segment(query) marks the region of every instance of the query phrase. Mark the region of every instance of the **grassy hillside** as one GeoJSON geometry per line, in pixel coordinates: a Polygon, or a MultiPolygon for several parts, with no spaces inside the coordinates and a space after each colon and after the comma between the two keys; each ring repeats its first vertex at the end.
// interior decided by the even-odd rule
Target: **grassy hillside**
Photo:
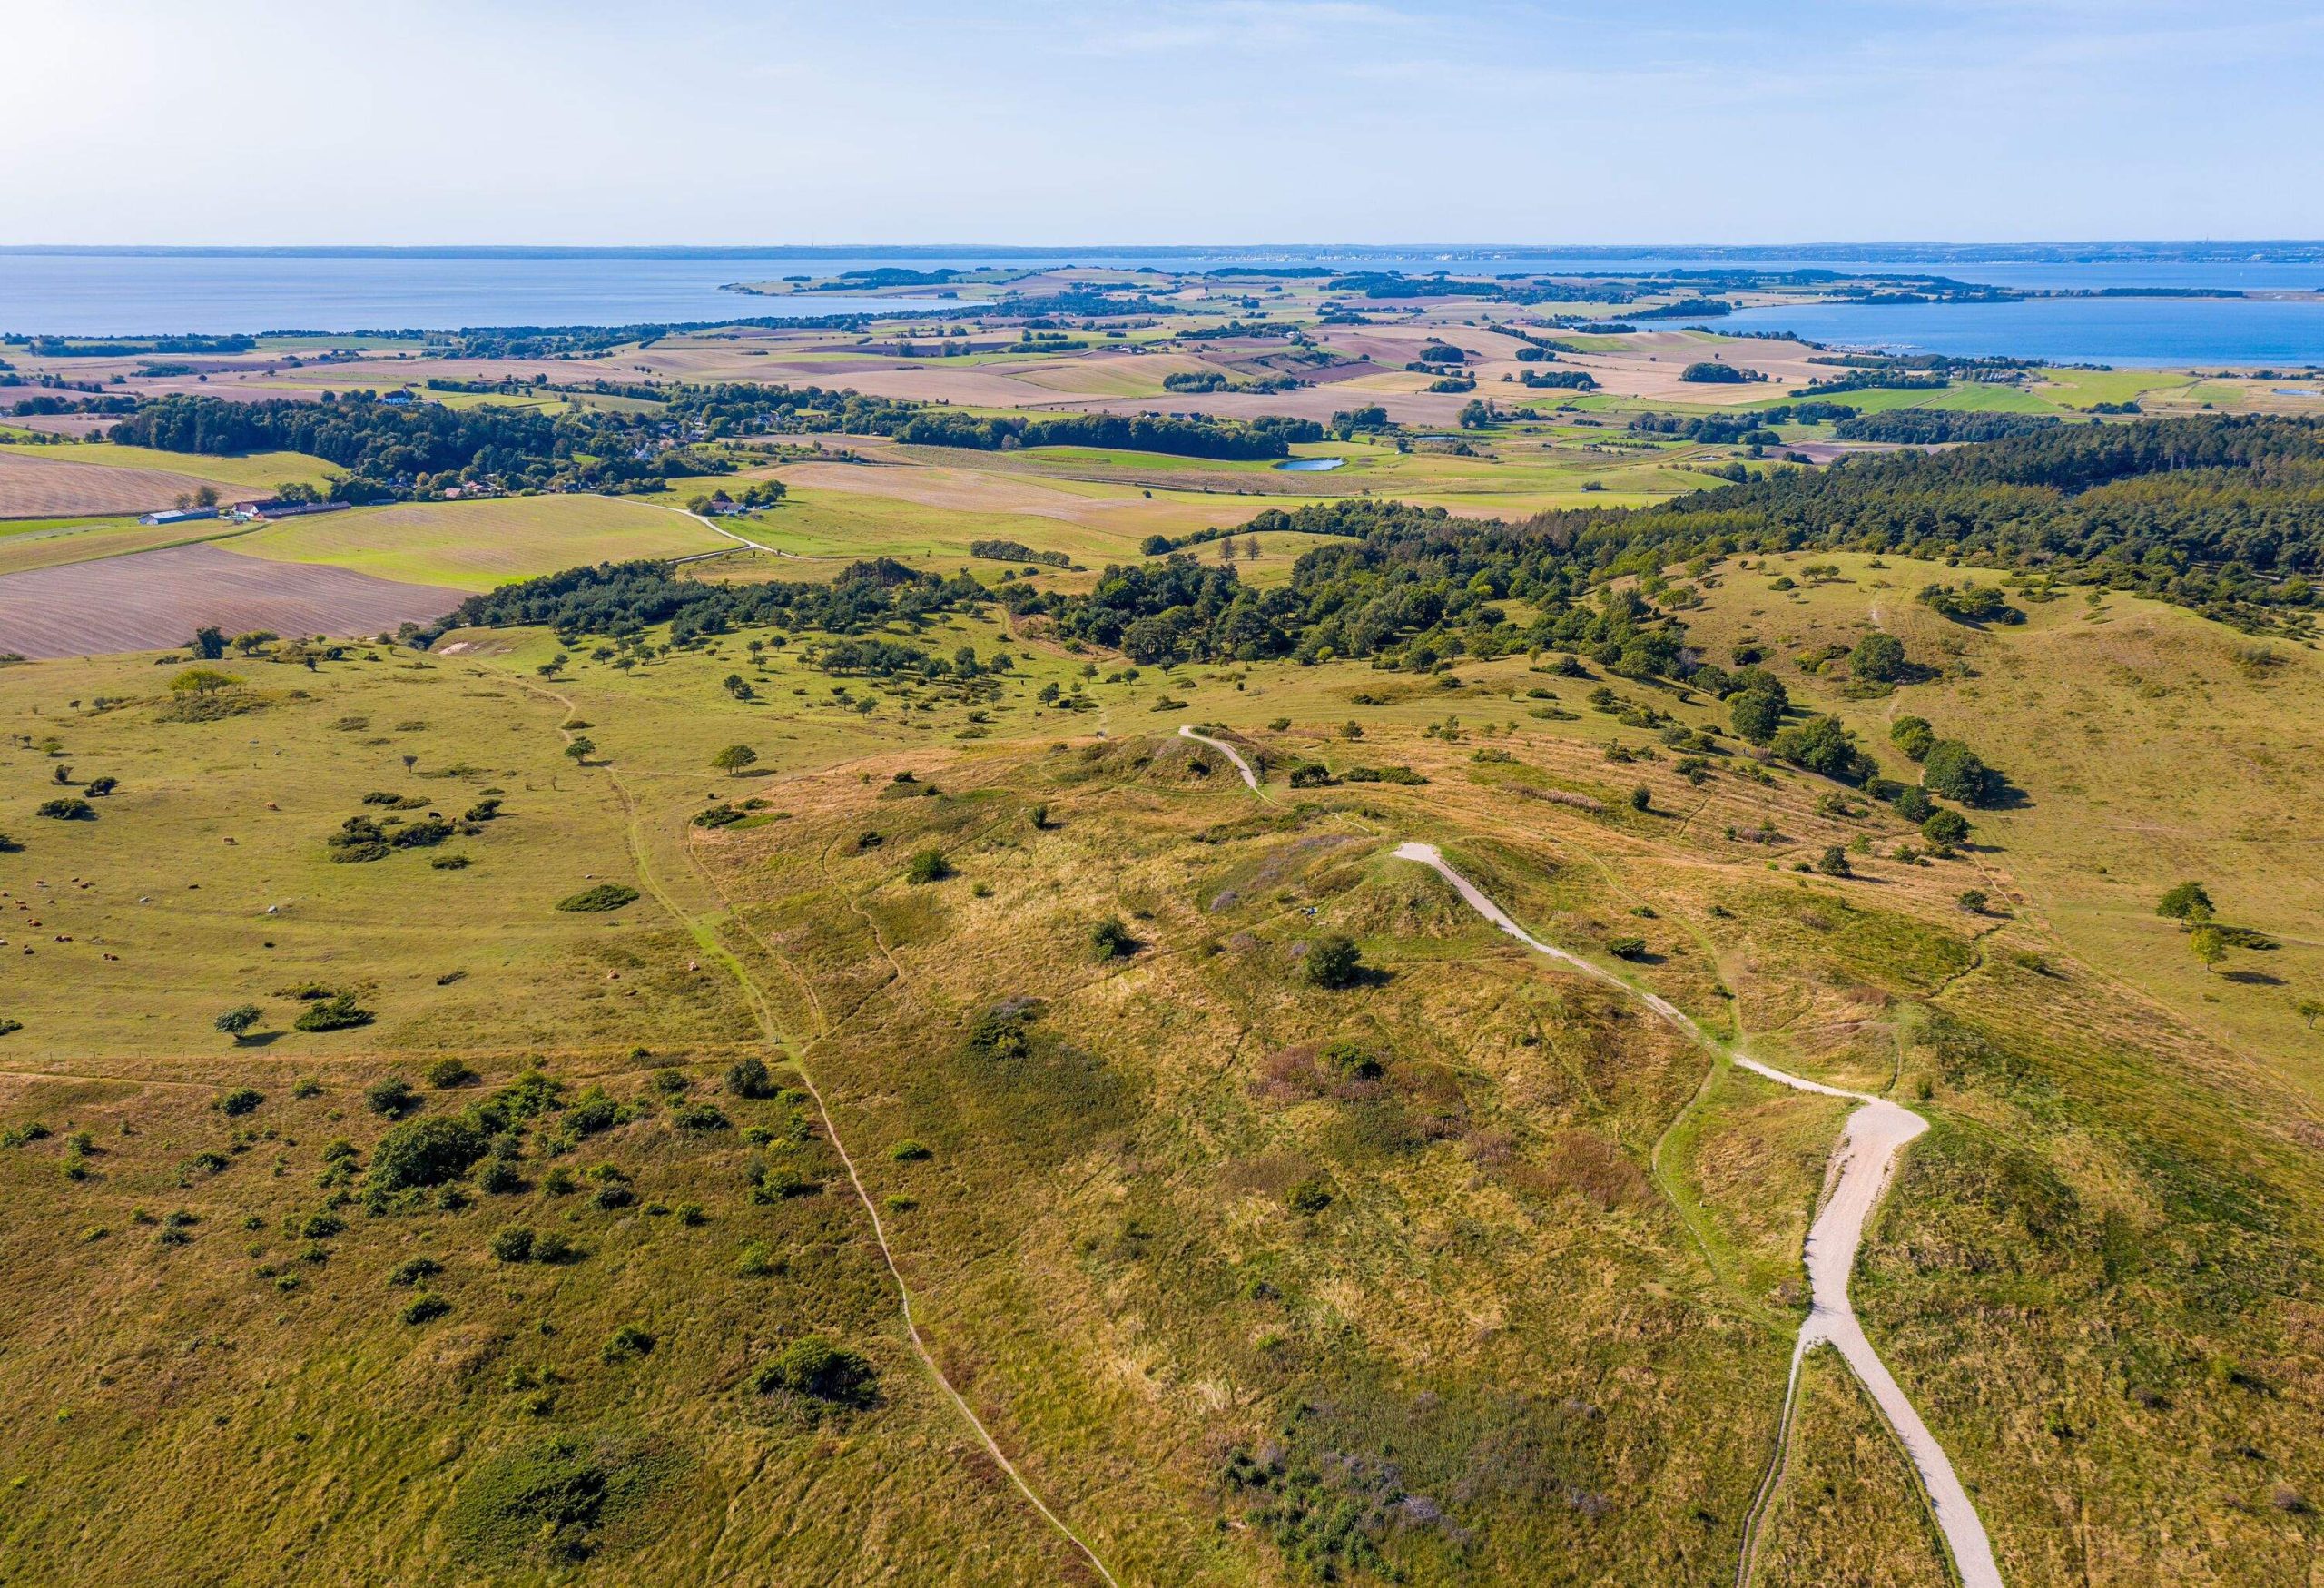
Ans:
{"type": "MultiPolygon", "coordinates": [[[[1725,712],[1700,695],[1507,656],[1430,676],[1341,663],[1126,668],[976,614],[890,625],[887,638],[1014,664],[964,678],[832,676],[763,630],[663,649],[500,629],[319,662],[232,661],[240,685],[188,707],[145,656],[0,669],[0,827],[9,833],[0,1191],[11,1208],[0,1345],[1,1570],[58,1580],[601,1582],[749,1576],[853,1582],[1095,1581],[1076,1537],[1122,1583],[1728,1581],[1771,1461],[1805,1290],[1797,1258],[1842,1111],[1692,1048],[1621,994],[1519,952],[1393,845],[1433,841],[1531,929],[1675,1001],[1733,1050],[1908,1103],[1932,1119],[1878,1214],[1855,1287],[1869,1333],[1969,1483],[2011,1583],[2299,1583],[2316,1547],[2317,1042],[2288,1011],[2319,909],[2243,823],[2313,824],[2313,796],[2249,754],[2259,736],[2289,761],[2317,722],[2304,651],[2245,677],[2234,633],[2132,597],[2034,605],[2024,626],[1963,633],[1909,599],[1935,570],[1831,557],[1845,576],[1780,592],[1758,558],[1712,569],[1689,623],[1708,654],[1758,637],[1801,705],[1835,708],[1886,755],[1886,716],[1916,712],[1968,738],[2022,790],[1958,858],[1914,863],[1889,810],[1722,740],[1690,774],[1634,708],[1708,728],[1725,712]],[[2231,920],[2285,945],[2231,954],[2282,987],[2205,975],[2150,897],[2191,865],[2231,920]],[[1941,677],[1864,698],[1789,659],[1876,617],[1941,677]],[[1176,726],[1218,722],[1269,774],[1264,800],[1176,726]],[[1305,972],[1322,940],[1344,933],[1366,972],[1336,990],[1305,972]],[[346,994],[369,1022],[303,1031],[312,993],[346,994]],[[330,839],[368,816],[384,855],[335,863],[330,839]],[[2112,811],[2162,812],[2174,847],[2157,847],[2112,811]],[[2093,721],[2112,748],[2037,764],[2093,721]],[[415,1135],[451,1153],[411,1184],[415,1135]],[[50,798],[86,798],[93,820],[38,816],[50,798]],[[212,1023],[243,1002],[260,1011],[239,1041],[212,1023]],[[609,910],[557,908],[609,883],[609,910]]],[[[1758,1581],[1934,1581],[1931,1538],[1903,1466],[1850,1381],[1815,1355],[1760,1541],[1758,1581]]]]}

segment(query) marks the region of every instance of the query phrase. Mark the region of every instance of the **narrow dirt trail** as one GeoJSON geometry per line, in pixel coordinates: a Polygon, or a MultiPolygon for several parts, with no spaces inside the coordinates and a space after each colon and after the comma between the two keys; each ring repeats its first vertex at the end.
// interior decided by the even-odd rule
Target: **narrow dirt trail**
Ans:
{"type": "MultiPolygon", "coordinates": [[[[650,856],[644,811],[612,762],[605,761],[592,768],[604,772],[623,810],[630,861],[642,887],[693,938],[703,953],[721,965],[736,981],[765,1041],[797,1074],[812,1101],[828,1139],[872,1228],[874,1243],[895,1289],[910,1349],[986,1453],[1022,1496],[1109,1588],[1119,1588],[1118,1581],[1092,1546],[1040,1497],[937,1362],[920,1328],[913,1295],[887,1238],[887,1230],[805,1057],[813,1041],[800,1042],[783,1027],[774,1007],[742,960],[720,939],[716,920],[688,912],[660,878],[650,856]]],[[[742,921],[714,885],[728,920],[765,952],[782,961],[774,947],[742,921]]],[[[570,719],[577,713],[571,698],[553,689],[518,678],[520,686],[560,704],[570,719]]],[[[570,745],[576,731],[559,725],[558,733],[570,745]]]]}
{"type": "MultiPolygon", "coordinates": [[[[1777,1083],[1807,1092],[1859,1101],[1863,1106],[1849,1116],[1829,1174],[1832,1192],[1808,1231],[1805,1257],[1811,1289],[1811,1310],[1795,1347],[1785,1415],[1787,1432],[1801,1361],[1813,1345],[1828,1342],[1837,1349],[1869,1392],[1917,1470],[1965,1588],[2001,1588],[2002,1580],[1981,1520],[1941,1446],[1870,1345],[1847,1297],[1848,1280],[1866,1222],[1904,1147],[1928,1129],[1925,1119],[1893,1101],[1800,1078],[1740,1054],[1730,1054],[1732,1062],[1777,1083]]],[[[1447,862],[1434,845],[1407,841],[1393,852],[1395,857],[1427,865],[1444,878],[1471,907],[1502,932],[1537,952],[1639,1000],[1698,1044],[1717,1053],[1717,1043],[1675,1004],[1636,988],[1584,959],[1532,937],[1447,862]]],[[[1748,1579],[1754,1543],[1748,1539],[1738,1582],[1748,1579]]]]}
{"type": "Polygon", "coordinates": [[[1190,725],[1183,725],[1179,730],[1180,735],[1220,751],[1230,760],[1249,789],[1262,799],[1266,798],[1257,774],[1237,751],[1224,742],[1198,732],[1190,725]]]}

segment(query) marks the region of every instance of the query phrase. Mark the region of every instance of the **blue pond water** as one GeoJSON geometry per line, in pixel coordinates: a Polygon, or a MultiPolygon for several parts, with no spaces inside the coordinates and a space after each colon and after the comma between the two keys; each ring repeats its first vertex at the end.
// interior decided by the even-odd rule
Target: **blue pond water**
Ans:
{"type": "Polygon", "coordinates": [[[1339,458],[1284,459],[1272,466],[1278,470],[1296,472],[1319,472],[1335,469],[1343,466],[1346,460],[1339,458]]]}

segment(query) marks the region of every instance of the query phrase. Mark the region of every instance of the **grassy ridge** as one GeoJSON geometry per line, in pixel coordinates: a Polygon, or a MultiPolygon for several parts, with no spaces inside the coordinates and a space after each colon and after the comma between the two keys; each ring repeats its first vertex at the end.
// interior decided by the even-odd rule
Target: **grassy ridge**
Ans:
{"type": "MultiPolygon", "coordinates": [[[[239,660],[251,710],[185,722],[143,657],[0,669],[0,827],[12,833],[11,978],[0,1044],[0,1190],[13,1211],[0,1420],[13,1491],[0,1561],[109,1580],[132,1560],[190,1580],[723,1577],[768,1563],[807,1580],[975,1582],[1069,1577],[1066,1546],[985,1463],[902,1339],[886,1269],[793,1067],[815,1076],[918,1298],[931,1353],[1033,1485],[1128,1582],[1725,1580],[1771,1445],[1800,1295],[1796,1245],[1820,1188],[1835,1109],[1721,1070],[1611,992],[1527,959],[1388,848],[1403,836],[1438,841],[1532,930],[1600,961],[1790,1068],[1912,1100],[1936,1125],[1907,1155],[1857,1282],[1868,1328],[1974,1489],[2012,1583],[2136,1574],[2163,1528],[2202,1522],[2174,1571],[2297,1582],[2313,1523],[2277,1496],[2317,1494],[2306,1328],[2320,1236],[2296,1029],[2223,1041],[2205,1024],[2285,996],[2246,982],[2181,1001],[2073,927],[2063,889],[2091,792],[2044,782],[2006,733],[2057,736],[2063,636],[2150,623],[2231,655],[2240,636],[2133,597],[2077,630],[2062,603],[1951,653],[1886,602],[1921,570],[1842,561],[1850,582],[1768,590],[1776,567],[1717,567],[1690,618],[1699,645],[1768,640],[1796,697],[1843,710],[1869,742],[1892,705],[1965,733],[2029,794],[1959,860],[1907,865],[1891,814],[1724,748],[1697,784],[1656,735],[1589,703],[1597,682],[1699,727],[1721,709],[1663,686],[1539,672],[1522,654],[1422,676],[1345,664],[1100,668],[985,611],[891,626],[890,640],[1020,657],[999,681],[835,678],[743,633],[615,660],[534,631],[474,631],[306,668],[239,660]],[[514,1133],[518,1189],[371,1200],[388,1124],[364,1090],[448,1058],[479,1079],[420,1094],[422,1118],[458,1118],[538,1065],[564,1092],[514,1133]],[[1788,659],[1865,620],[1870,596],[1916,656],[1975,669],[1867,699],[1788,659]],[[759,1393],[753,1376],[809,1332],[861,1353],[878,1376],[869,1406],[759,1393]],[[335,865],[324,841],[350,814],[462,814],[489,797],[506,813],[440,844],[335,865]],[[1223,721],[1271,771],[1267,803],[1171,729],[1223,721]],[[123,780],[85,824],[35,817],[59,768],[123,780]],[[375,1021],[335,1033],[296,1030],[301,981],[343,985],[375,1021]],[[1354,939],[1374,977],[1326,991],[1302,968],[1327,932],[1354,939]],[[1427,783],[1285,786],[1286,765],[1413,766],[1427,783]],[[564,1236],[578,1258],[504,1264],[487,1245],[505,1223],[564,1236]],[[642,895],[606,914],[559,912],[556,901],[606,882],[642,895]],[[719,1078],[740,1057],[764,1059],[774,1096],[737,1097],[719,1078]],[[122,1497],[112,1475],[131,1446],[172,1478],[122,1497]],[[241,1044],[209,1023],[245,999],[264,1011],[241,1044]],[[1854,852],[1851,879],[1796,873],[1832,845],[1854,852]],[[1091,928],[1112,915],[1139,946],[1100,959],[1091,928]],[[1975,885],[2014,913],[1968,917],[1955,895],[1975,885]],[[708,764],[736,742],[761,756],[742,777],[708,764]],[[623,1121],[583,1133],[590,1087],[623,1121]],[[560,1521],[537,1495],[596,1494],[560,1521]],[[1998,691],[2023,666],[2042,700],[1998,691]],[[423,1291],[450,1311],[403,1322],[423,1291]]],[[[1856,1404],[1815,1372],[1762,1566],[1808,1580],[1925,1570],[1925,1538],[1856,1404]]],[[[2228,760],[2159,760],[2119,755],[2112,798],[2156,801],[2228,760]]],[[[2248,906],[2241,879],[2207,872],[2243,920],[2312,939],[2305,894],[2248,906]]],[[[2206,701],[2310,722],[2291,672],[2206,701]]]]}

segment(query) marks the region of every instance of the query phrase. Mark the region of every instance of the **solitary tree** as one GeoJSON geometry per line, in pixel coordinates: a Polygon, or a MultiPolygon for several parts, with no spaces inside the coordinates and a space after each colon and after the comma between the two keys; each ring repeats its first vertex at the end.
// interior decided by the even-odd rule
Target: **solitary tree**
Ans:
{"type": "Polygon", "coordinates": [[[1883,632],[1875,632],[1862,636],[1850,655],[1850,674],[1853,678],[1876,682],[1894,682],[1905,676],[1907,662],[1903,645],[1894,636],[1883,632]]]}
{"type": "Polygon", "coordinates": [[[2196,958],[2208,969],[2217,965],[2226,958],[2227,945],[2224,934],[2218,927],[2207,923],[2197,925],[2190,934],[2190,946],[2196,958]]]}
{"type": "Polygon", "coordinates": [[[2319,1019],[2324,1019],[2324,999],[2308,997],[2297,1001],[2294,1005],[2295,1012],[2300,1015],[2309,1029],[2313,1030],[2319,1019]]]}
{"type": "Polygon", "coordinates": [[[262,1012],[260,1006],[247,1003],[230,1010],[217,1017],[214,1022],[215,1029],[239,1041],[258,1021],[262,1012]]]}
{"type": "Polygon", "coordinates": [[[2200,922],[2210,920],[2214,912],[2214,904],[2201,882],[2188,881],[2175,885],[2164,893],[2158,903],[2156,913],[2162,917],[2200,922]]]}
{"type": "Polygon", "coordinates": [[[234,676],[215,669],[196,667],[183,670],[172,678],[170,687],[173,693],[205,697],[239,685],[242,681],[234,676]]]}
{"type": "Polygon", "coordinates": [[[566,745],[564,754],[580,764],[596,749],[593,740],[584,735],[577,735],[566,745]]]}
{"type": "Polygon", "coordinates": [[[712,764],[715,768],[732,774],[738,774],[756,763],[759,757],[755,750],[749,745],[738,744],[724,747],[713,757],[712,764]]]}
{"type": "Polygon", "coordinates": [[[1970,824],[1959,813],[1944,809],[1932,811],[1923,823],[1921,830],[1925,840],[1942,849],[1948,849],[1965,841],[1970,831],[1970,824]]]}
{"type": "Polygon", "coordinates": [[[1353,984],[1360,974],[1361,959],[1359,947],[1346,936],[1334,934],[1316,939],[1309,944],[1303,962],[1306,977],[1312,984],[1327,989],[1341,989],[1353,984]]]}
{"type": "Polygon", "coordinates": [[[1923,763],[1923,784],[1932,792],[1973,806],[1984,805],[1990,795],[1994,780],[1992,773],[1965,744],[1956,740],[1939,740],[1931,746],[1923,763]]]}

